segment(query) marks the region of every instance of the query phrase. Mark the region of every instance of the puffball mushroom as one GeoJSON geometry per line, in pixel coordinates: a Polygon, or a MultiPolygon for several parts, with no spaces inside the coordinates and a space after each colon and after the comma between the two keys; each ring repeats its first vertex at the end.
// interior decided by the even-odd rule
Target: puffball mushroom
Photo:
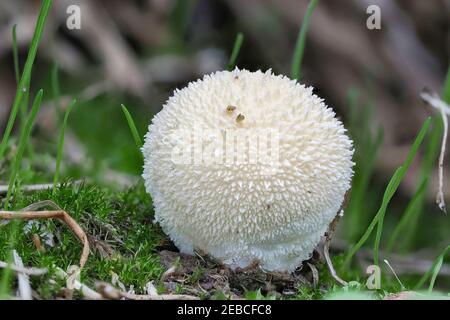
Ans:
{"type": "Polygon", "coordinates": [[[257,262],[267,271],[292,271],[309,257],[339,210],[351,183],[353,147],[344,127],[324,101],[313,93],[313,89],[283,76],[270,72],[237,70],[212,73],[180,90],[176,90],[150,124],[143,148],[145,187],[152,197],[155,210],[155,219],[183,253],[192,254],[196,250],[209,254],[232,268],[245,267],[257,262]]]}

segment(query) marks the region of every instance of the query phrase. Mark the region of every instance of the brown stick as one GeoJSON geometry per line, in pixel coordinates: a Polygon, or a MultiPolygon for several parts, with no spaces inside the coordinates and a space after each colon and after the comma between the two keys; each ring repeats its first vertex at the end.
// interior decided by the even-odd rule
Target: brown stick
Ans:
{"type": "Polygon", "coordinates": [[[80,240],[83,244],[83,248],[80,260],[80,269],[83,268],[88,258],[90,249],[88,239],[84,231],[72,217],[66,212],[58,207],[57,205],[50,201],[44,201],[32,205],[24,209],[25,210],[29,208],[35,208],[45,206],[50,206],[58,208],[58,210],[54,210],[48,211],[49,210],[39,211],[0,211],[0,218],[9,220],[16,219],[24,220],[41,219],[57,219],[61,221],[67,225],[74,233],[80,240]]]}

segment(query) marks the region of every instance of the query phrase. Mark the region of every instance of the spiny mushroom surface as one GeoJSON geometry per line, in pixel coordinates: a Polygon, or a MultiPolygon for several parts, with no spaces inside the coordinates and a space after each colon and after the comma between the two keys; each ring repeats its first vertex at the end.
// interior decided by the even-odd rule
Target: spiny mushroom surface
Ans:
{"type": "Polygon", "coordinates": [[[308,258],[331,222],[338,212],[351,182],[353,146],[342,123],[335,117],[335,113],[312,90],[284,76],[274,75],[270,70],[264,73],[236,69],[230,72],[223,71],[210,74],[180,90],[176,90],[150,124],[142,150],[144,155],[144,178],[147,191],[152,195],[155,212],[155,218],[181,251],[191,255],[195,249],[210,254],[233,268],[247,266],[257,261],[264,269],[274,271],[292,271],[308,258]]]}

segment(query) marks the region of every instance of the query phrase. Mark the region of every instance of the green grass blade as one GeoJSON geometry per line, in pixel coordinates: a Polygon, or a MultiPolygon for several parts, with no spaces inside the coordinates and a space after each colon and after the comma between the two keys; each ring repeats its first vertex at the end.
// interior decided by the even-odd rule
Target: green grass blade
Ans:
{"type": "Polygon", "coordinates": [[[4,269],[2,277],[0,280],[0,300],[4,299],[8,299],[10,297],[9,292],[10,292],[9,287],[10,279],[12,274],[12,270],[9,265],[13,263],[13,257],[12,250],[14,249],[16,242],[16,238],[19,231],[20,224],[17,220],[13,220],[10,222],[11,226],[11,232],[9,238],[9,247],[10,251],[7,257],[6,261],[8,264],[8,267],[4,269]]]}
{"type": "Polygon", "coordinates": [[[448,69],[445,82],[444,85],[443,95],[443,99],[448,105],[450,102],[450,67],[449,65],[448,69]]]}
{"type": "Polygon", "coordinates": [[[31,72],[45,23],[52,1],[50,0],[44,0],[42,4],[38,18],[36,23],[35,30],[24,68],[23,73],[18,86],[8,122],[0,144],[0,158],[2,158],[7,147],[8,142],[15,120],[25,92],[29,92],[29,80],[31,76],[31,72]]]}
{"type": "Polygon", "coordinates": [[[172,11],[169,17],[169,27],[171,32],[174,49],[179,50],[185,50],[186,47],[185,38],[186,35],[189,30],[189,25],[191,21],[195,8],[197,4],[197,0],[188,1],[184,0],[177,0],[173,2],[172,11]]]}
{"type": "MultiPolygon", "coordinates": [[[[18,25],[14,25],[12,29],[12,42],[13,58],[16,83],[19,88],[20,77],[19,56],[18,52],[17,39],[17,34],[16,30],[18,25]]],[[[28,94],[29,80],[25,87],[27,88],[26,91],[27,91],[19,109],[20,113],[20,122],[22,129],[25,124],[27,115],[28,94]]],[[[29,144],[27,147],[31,157],[33,154],[32,148],[29,144]]]]}
{"type": "Polygon", "coordinates": [[[137,128],[131,115],[125,105],[121,104],[122,110],[125,116],[130,129],[132,135],[138,149],[140,149],[141,148],[143,144],[139,134],[137,128]]]}
{"type": "Polygon", "coordinates": [[[356,163],[354,170],[355,172],[352,182],[352,189],[348,203],[345,210],[345,236],[348,241],[352,243],[358,240],[364,230],[361,230],[361,226],[364,226],[369,218],[368,201],[370,201],[367,192],[372,175],[375,162],[379,148],[383,140],[383,132],[380,126],[374,138],[370,122],[371,108],[369,105],[359,106],[358,101],[359,92],[356,88],[352,87],[347,91],[348,121],[349,133],[353,140],[355,151],[354,159],[356,163]]]}
{"type": "Polygon", "coordinates": [[[8,209],[9,207],[9,202],[13,191],[17,176],[21,163],[24,152],[37,114],[40,108],[43,92],[42,88],[36,96],[32,106],[32,108],[26,122],[24,129],[21,133],[19,140],[17,155],[15,156],[9,181],[7,194],[5,200],[5,208],[8,209]]]}
{"type": "MultiPolygon", "coordinates": [[[[433,129],[422,164],[421,175],[420,181],[422,181],[431,174],[434,169],[435,162],[438,156],[441,140],[443,129],[443,124],[440,116],[434,116],[433,129]]],[[[403,233],[401,247],[404,249],[411,245],[416,231],[419,220],[419,216],[425,203],[425,195],[422,195],[421,199],[415,207],[410,209],[412,212],[408,214],[408,217],[402,217],[402,221],[404,219],[409,221],[408,228],[404,228],[405,223],[400,222],[397,226],[397,228],[402,227],[405,232],[403,233]]],[[[447,73],[442,96],[445,102],[450,103],[450,65],[447,72],[447,73]]],[[[393,244],[388,247],[392,248],[393,244]]]]}
{"type": "MultiPolygon", "coordinates": [[[[348,238],[352,241],[356,241],[361,234],[361,225],[365,224],[367,214],[363,214],[367,211],[367,194],[371,178],[373,174],[374,165],[383,140],[383,131],[381,127],[379,127],[374,142],[366,141],[367,150],[361,145],[357,145],[362,148],[359,153],[360,157],[357,157],[357,164],[355,168],[355,175],[352,187],[351,197],[346,210],[347,216],[346,222],[348,238]]],[[[366,137],[367,140],[370,137],[366,137]]]]}
{"type": "Polygon", "coordinates": [[[229,61],[228,66],[227,64],[227,69],[230,71],[234,69],[236,63],[237,57],[240,51],[243,41],[244,41],[244,37],[242,32],[239,32],[236,37],[231,55],[229,61]]]}
{"type": "Polygon", "coordinates": [[[428,291],[430,294],[433,290],[436,279],[442,266],[443,262],[444,256],[440,256],[440,257],[437,261],[435,267],[434,267],[432,276],[430,282],[428,290],[428,291]]]}
{"type": "Polygon", "coordinates": [[[16,31],[17,26],[15,23],[12,28],[12,46],[13,54],[14,68],[16,80],[17,84],[18,84],[20,80],[19,61],[18,48],[17,44],[17,40],[16,31]]]}
{"type": "Polygon", "coordinates": [[[439,273],[441,267],[443,263],[444,258],[450,250],[450,245],[443,250],[443,251],[434,261],[432,265],[429,270],[425,273],[415,286],[415,290],[417,290],[421,288],[430,277],[432,277],[431,278],[428,290],[430,292],[433,290],[436,279],[439,273]]]}
{"type": "Polygon", "coordinates": [[[422,182],[419,187],[416,191],[411,200],[408,204],[402,217],[392,233],[392,234],[388,241],[386,248],[386,254],[391,252],[397,240],[399,235],[403,232],[408,224],[412,219],[412,217],[416,211],[416,209],[420,202],[422,200],[428,185],[428,178],[424,178],[422,182]]]}
{"type": "MultiPolygon", "coordinates": [[[[20,107],[20,112],[21,122],[20,131],[23,131],[26,121],[28,112],[29,92],[30,85],[30,81],[28,81],[27,86],[26,84],[27,91],[24,96],[20,107]]],[[[26,150],[27,149],[28,156],[32,161],[34,158],[34,153],[33,146],[29,141],[27,144],[26,150]]]]}
{"type": "Polygon", "coordinates": [[[306,37],[307,32],[310,18],[319,0],[311,0],[308,6],[305,14],[303,18],[302,24],[297,38],[296,45],[293,57],[291,69],[291,78],[298,80],[300,79],[301,68],[301,64],[304,52],[306,37]]]}
{"type": "Polygon", "coordinates": [[[64,141],[65,135],[65,131],[67,126],[68,120],[70,113],[77,102],[74,98],[68,107],[65,113],[63,123],[60,132],[58,144],[57,149],[57,155],[56,164],[53,182],[53,192],[57,191],[56,190],[57,184],[59,180],[60,173],[60,169],[63,153],[64,141]]]}
{"type": "Polygon", "coordinates": [[[429,127],[431,119],[432,118],[428,117],[417,136],[403,165],[398,168],[390,180],[383,196],[382,203],[377,213],[360,239],[355,245],[351,247],[344,261],[343,266],[344,268],[348,266],[352,258],[356,253],[365,243],[371,234],[376,224],[378,224],[377,232],[374,249],[374,263],[378,265],[378,252],[382,229],[382,224],[387,207],[391,199],[399,186],[422,142],[429,127]]]}
{"type": "Polygon", "coordinates": [[[434,170],[436,161],[437,161],[440,148],[443,130],[443,123],[442,119],[440,115],[433,116],[433,127],[431,132],[423,159],[421,166],[421,179],[422,181],[425,177],[429,177],[433,170],[434,170]]]}
{"type": "MultiPolygon", "coordinates": [[[[408,154],[407,158],[403,164],[400,168],[399,178],[392,187],[392,193],[387,201],[386,206],[396,191],[406,173],[410,166],[417,152],[425,137],[431,122],[431,117],[428,117],[419,133],[410,150],[408,154]]],[[[386,211],[386,207],[381,212],[380,216],[378,220],[377,229],[374,248],[374,264],[378,266],[379,260],[379,248],[381,240],[381,236],[383,227],[384,218],[386,211]]]]}
{"type": "Polygon", "coordinates": [[[354,87],[350,87],[347,94],[348,114],[348,121],[349,133],[354,142],[355,153],[354,157],[356,164],[354,170],[355,174],[352,180],[352,189],[348,203],[345,210],[345,217],[344,222],[346,240],[350,243],[356,242],[365,231],[363,228],[371,219],[371,207],[370,203],[374,195],[368,193],[370,182],[373,175],[374,165],[383,140],[383,131],[380,125],[374,135],[371,128],[371,112],[372,108],[367,104],[360,107],[358,104],[358,90],[354,87]]]}
{"type": "Polygon", "coordinates": [[[343,264],[343,268],[345,268],[349,265],[352,258],[356,253],[364,244],[367,240],[371,234],[374,228],[377,223],[382,211],[386,210],[387,203],[390,199],[390,195],[392,192],[394,184],[400,179],[401,167],[396,169],[394,174],[389,182],[384,194],[382,204],[379,210],[358,242],[353,246],[350,249],[346,256],[343,264]]]}
{"type": "Polygon", "coordinates": [[[56,109],[59,114],[60,110],[60,91],[59,84],[58,65],[55,60],[52,67],[51,78],[52,93],[55,106],[56,109]]]}
{"type": "Polygon", "coordinates": [[[386,249],[387,253],[391,252],[395,245],[398,249],[405,250],[410,248],[413,243],[418,225],[420,216],[426,203],[426,191],[429,185],[429,181],[428,177],[432,174],[437,160],[440,147],[443,128],[443,123],[440,115],[433,116],[433,127],[427,143],[421,165],[420,176],[418,180],[421,186],[417,190],[410,203],[407,207],[399,222],[396,226],[388,242],[386,249]],[[397,236],[402,235],[400,238],[397,236]]]}
{"type": "Polygon", "coordinates": [[[350,87],[347,92],[348,118],[349,127],[350,131],[351,134],[356,135],[356,132],[358,128],[358,112],[357,107],[359,94],[358,90],[354,87],[350,87]]]}

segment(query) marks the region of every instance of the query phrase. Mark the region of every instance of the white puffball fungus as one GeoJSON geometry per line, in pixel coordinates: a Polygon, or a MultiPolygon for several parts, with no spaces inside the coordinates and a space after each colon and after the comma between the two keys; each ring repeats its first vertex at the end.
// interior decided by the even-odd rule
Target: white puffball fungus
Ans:
{"type": "Polygon", "coordinates": [[[292,271],[309,257],[339,210],[351,182],[353,147],[344,127],[324,101],[313,93],[311,87],[306,87],[284,76],[274,75],[270,70],[264,73],[236,69],[230,72],[223,71],[210,74],[180,90],[176,90],[150,124],[142,150],[144,155],[144,178],[147,191],[151,194],[155,210],[155,218],[181,251],[190,254],[197,250],[207,253],[233,268],[248,266],[256,261],[266,270],[279,271],[292,271]]]}

